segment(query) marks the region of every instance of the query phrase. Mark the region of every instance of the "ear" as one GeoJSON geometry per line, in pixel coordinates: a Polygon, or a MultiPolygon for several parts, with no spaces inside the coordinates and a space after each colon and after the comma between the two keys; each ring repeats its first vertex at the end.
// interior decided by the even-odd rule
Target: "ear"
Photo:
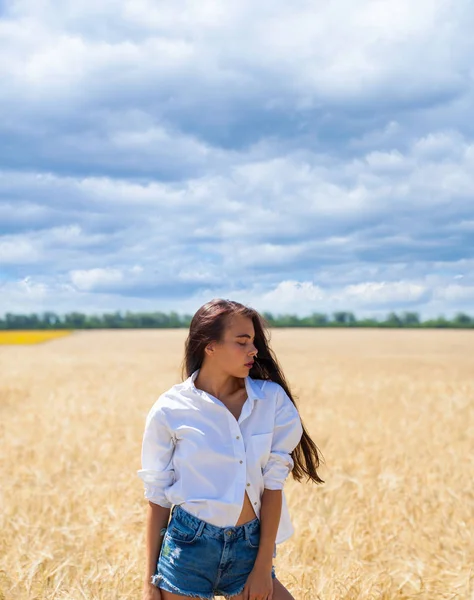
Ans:
{"type": "Polygon", "coordinates": [[[214,342],[212,342],[205,347],[205,352],[210,356],[213,354],[215,350],[214,346],[214,342]]]}

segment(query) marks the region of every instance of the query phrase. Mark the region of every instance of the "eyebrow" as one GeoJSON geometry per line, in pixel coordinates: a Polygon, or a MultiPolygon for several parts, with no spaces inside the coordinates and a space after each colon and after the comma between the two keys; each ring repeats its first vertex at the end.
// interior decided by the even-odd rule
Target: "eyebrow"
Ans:
{"type": "Polygon", "coordinates": [[[251,336],[248,334],[239,334],[241,335],[237,335],[234,337],[240,338],[245,337],[249,339],[251,339],[251,336]]]}

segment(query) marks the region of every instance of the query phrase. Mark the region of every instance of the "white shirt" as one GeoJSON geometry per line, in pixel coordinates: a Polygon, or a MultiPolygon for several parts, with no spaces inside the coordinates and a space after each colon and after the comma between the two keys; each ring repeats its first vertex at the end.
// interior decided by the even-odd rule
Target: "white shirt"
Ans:
{"type": "MultiPolygon", "coordinates": [[[[177,505],[199,518],[219,527],[235,526],[240,515],[246,491],[258,518],[260,517],[261,497],[264,489],[281,490],[294,464],[290,454],[299,443],[303,430],[298,411],[282,387],[275,382],[244,377],[247,397],[237,421],[228,408],[216,397],[195,387],[194,382],[199,372],[199,368],[182,383],[176,384],[158,398],[147,415],[142,445],[142,468],[136,472],[146,486],[144,495],[149,501],[168,508],[177,505]]],[[[294,533],[285,497],[282,490],[282,512],[275,542],[280,544],[294,533]]]]}

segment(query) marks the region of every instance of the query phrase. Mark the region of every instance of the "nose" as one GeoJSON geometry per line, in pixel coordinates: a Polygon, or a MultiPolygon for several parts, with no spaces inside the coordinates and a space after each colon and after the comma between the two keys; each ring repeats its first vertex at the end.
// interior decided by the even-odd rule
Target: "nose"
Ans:
{"type": "Polygon", "coordinates": [[[254,356],[256,356],[258,352],[257,348],[254,346],[253,345],[254,350],[253,350],[249,353],[254,356]]]}

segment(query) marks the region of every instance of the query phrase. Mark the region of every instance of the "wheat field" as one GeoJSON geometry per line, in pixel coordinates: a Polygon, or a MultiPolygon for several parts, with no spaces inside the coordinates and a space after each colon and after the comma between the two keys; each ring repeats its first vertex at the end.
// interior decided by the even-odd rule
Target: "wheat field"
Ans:
{"type": "MultiPolygon", "coordinates": [[[[444,331],[280,329],[271,331],[272,344],[296,398],[302,420],[324,456],[320,474],[326,483],[321,486],[288,479],[285,490],[296,534],[279,546],[274,564],[277,576],[298,600],[474,599],[474,331],[444,331]]],[[[145,415],[160,393],[179,381],[185,330],[147,330],[143,331],[85,331],[36,346],[0,346],[1,533],[0,546],[0,598],[4,600],[63,599],[111,600],[140,599],[145,561],[145,517],[147,503],[136,471],[140,466],[140,448],[145,415]]]]}

